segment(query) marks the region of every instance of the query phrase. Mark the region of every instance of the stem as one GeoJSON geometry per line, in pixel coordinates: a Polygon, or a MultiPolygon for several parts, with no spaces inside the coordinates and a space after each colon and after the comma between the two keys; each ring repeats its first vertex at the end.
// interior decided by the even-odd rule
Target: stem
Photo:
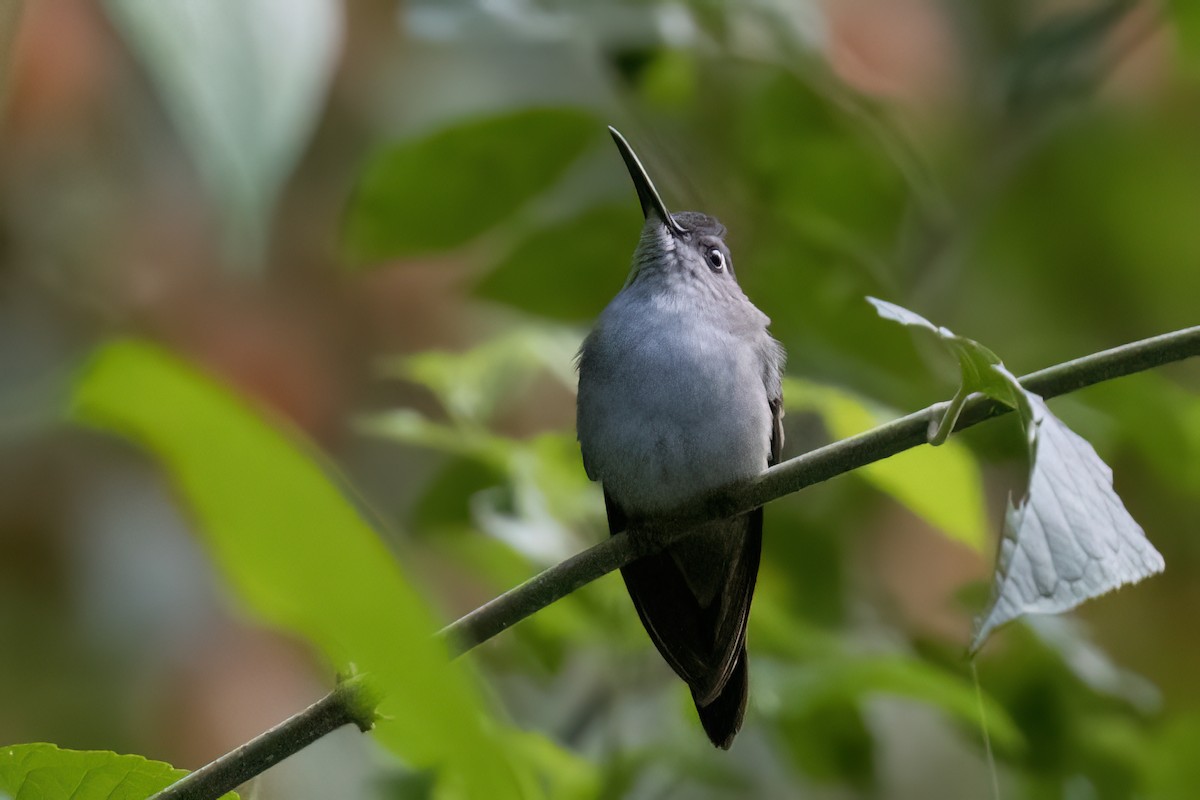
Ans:
{"type": "Polygon", "coordinates": [[[945,443],[955,428],[960,415],[970,395],[964,384],[959,387],[943,413],[939,408],[931,413],[927,435],[928,443],[933,446],[939,446],[945,443]],[[940,421],[937,420],[940,413],[940,421]]]}
{"type": "MultiPolygon", "coordinates": [[[[640,557],[662,549],[704,521],[737,515],[796,491],[927,442],[930,423],[947,404],[940,403],[871,430],[778,464],[753,480],[716,492],[665,520],[638,521],[638,537],[620,533],[548,569],[475,610],[438,632],[458,656],[584,585],[640,557]]],[[[150,800],[214,800],[339,727],[353,722],[364,732],[373,727],[378,697],[361,674],[341,681],[335,689],[317,703],[153,796],[150,800]]],[[[1021,379],[1023,387],[1047,398],[1200,354],[1200,330],[1197,326],[1119,347],[1032,373],[1021,379]]],[[[1007,407],[976,394],[966,399],[954,430],[960,430],[1009,411],[1007,407]]]]}
{"type": "Polygon", "coordinates": [[[353,723],[364,733],[374,726],[377,697],[362,677],[358,675],[341,681],[331,692],[311,706],[155,794],[150,800],[215,800],[279,762],[342,726],[353,723]]]}
{"type": "MultiPolygon", "coordinates": [[[[668,518],[639,522],[637,538],[622,532],[544,571],[440,630],[455,654],[461,654],[593,580],[644,555],[661,550],[701,523],[743,513],[809,486],[926,443],[931,418],[945,403],[940,403],[855,436],[831,444],[773,466],[753,480],[712,493],[668,518]]],[[[1037,371],[1019,379],[1026,389],[1047,398],[1200,354],[1200,325],[1121,346],[1037,371]]],[[[974,393],[967,399],[954,430],[961,430],[1010,411],[1006,406],[974,393]]]]}

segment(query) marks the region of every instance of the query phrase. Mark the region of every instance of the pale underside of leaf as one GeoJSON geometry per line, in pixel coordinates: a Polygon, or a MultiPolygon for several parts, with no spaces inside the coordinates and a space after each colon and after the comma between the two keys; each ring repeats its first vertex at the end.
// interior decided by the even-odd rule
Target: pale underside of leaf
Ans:
{"type": "Polygon", "coordinates": [[[1037,452],[1026,497],[1008,508],[998,559],[992,603],[981,617],[970,649],[977,650],[997,626],[1028,613],[1058,613],[1072,609],[1087,600],[1163,571],[1165,562],[1112,489],[1112,473],[1087,441],[1073,432],[1049,411],[1040,397],[1027,393],[1037,428],[1037,452]]]}
{"type": "Polygon", "coordinates": [[[1028,488],[1020,502],[1009,505],[999,550],[991,603],[978,620],[970,651],[976,652],[995,628],[1028,613],[1061,613],[1087,600],[1162,571],[1165,563],[1113,490],[1112,472],[1087,441],[1073,432],[1049,411],[1042,398],[1025,390],[994,353],[978,343],[933,324],[913,312],[882,300],[867,298],[883,318],[932,332],[959,360],[963,382],[941,423],[931,427],[931,436],[943,437],[949,432],[968,392],[980,392],[1016,410],[1024,428],[1031,466],[1028,488]]]}
{"type": "Polygon", "coordinates": [[[218,205],[225,224],[231,259],[237,267],[259,267],[274,201],[315,125],[336,61],[342,30],[341,6],[333,0],[176,0],[164,3],[153,0],[107,0],[109,16],[143,62],[174,125],[218,205]]]}

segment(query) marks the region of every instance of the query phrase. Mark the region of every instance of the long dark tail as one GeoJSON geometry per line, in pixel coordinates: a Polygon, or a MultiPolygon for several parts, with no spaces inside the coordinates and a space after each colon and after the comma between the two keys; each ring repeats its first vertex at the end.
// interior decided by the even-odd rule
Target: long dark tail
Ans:
{"type": "MultiPolygon", "coordinates": [[[[742,724],[748,696],[748,673],[745,648],[746,627],[761,555],[762,509],[757,509],[739,517],[708,524],[660,553],[647,556],[621,569],[636,610],[653,643],[674,671],[689,684],[704,730],[716,746],[728,749],[742,724]]],[[[610,530],[615,533],[625,528],[624,515],[608,497],[610,530]]]]}
{"type": "Polygon", "coordinates": [[[748,664],[744,645],[738,655],[735,668],[717,697],[706,705],[701,705],[693,696],[702,726],[714,745],[723,749],[729,749],[742,724],[748,700],[748,664]]]}

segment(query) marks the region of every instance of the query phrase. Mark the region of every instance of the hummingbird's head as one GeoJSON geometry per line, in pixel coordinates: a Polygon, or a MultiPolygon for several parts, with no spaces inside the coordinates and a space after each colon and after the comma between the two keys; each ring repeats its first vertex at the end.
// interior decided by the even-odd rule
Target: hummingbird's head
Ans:
{"type": "Polygon", "coordinates": [[[610,130],[634,183],[646,221],[627,285],[632,284],[641,274],[651,271],[660,273],[674,281],[679,278],[690,279],[686,282],[710,287],[724,293],[736,289],[736,281],[729,249],[723,240],[727,230],[717,219],[702,213],[686,211],[672,214],[666,207],[637,156],[621,134],[610,126],[610,130]]]}

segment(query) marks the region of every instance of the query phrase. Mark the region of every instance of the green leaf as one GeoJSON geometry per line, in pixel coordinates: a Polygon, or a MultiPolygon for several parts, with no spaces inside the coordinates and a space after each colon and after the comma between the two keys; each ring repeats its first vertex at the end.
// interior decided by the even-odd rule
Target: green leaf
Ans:
{"type": "Polygon", "coordinates": [[[619,206],[604,206],[592,209],[579,217],[538,230],[514,249],[475,289],[478,295],[548,318],[572,321],[593,319],[602,311],[609,298],[620,291],[643,223],[635,202],[619,206]]]}
{"type": "Polygon", "coordinates": [[[545,736],[530,732],[515,733],[512,742],[515,751],[538,766],[540,774],[544,775],[549,788],[549,795],[559,800],[590,800],[598,796],[600,785],[600,771],[590,761],[559,746],[545,736]]]}
{"type": "Polygon", "coordinates": [[[1115,424],[1112,432],[1121,437],[1123,444],[1139,452],[1154,469],[1154,480],[1194,494],[1200,494],[1200,396],[1184,389],[1161,374],[1146,372],[1091,387],[1086,394],[1087,403],[1103,411],[1115,424]],[[1147,419],[1155,421],[1152,425],[1145,424],[1147,419]]]}
{"type": "MultiPolygon", "coordinates": [[[[959,358],[963,381],[954,399],[963,401],[970,392],[979,391],[1016,409],[1021,417],[1031,460],[1029,483],[1024,498],[1008,507],[990,604],[978,620],[970,650],[976,652],[995,628],[1028,613],[1059,613],[1072,609],[1083,602],[1162,571],[1165,562],[1113,490],[1111,470],[1090,445],[1052,414],[1040,396],[1026,390],[992,352],[978,343],[934,325],[913,312],[874,298],[867,298],[885,318],[930,331],[959,358]]],[[[938,436],[951,431],[957,411],[953,404],[938,428],[938,436]]]]}
{"type": "Polygon", "coordinates": [[[1104,650],[1091,639],[1086,628],[1075,620],[1060,616],[1043,616],[1030,618],[1027,626],[1043,646],[1057,655],[1064,666],[1082,683],[1096,693],[1119,699],[1148,714],[1160,710],[1162,706],[1162,697],[1157,687],[1146,678],[1118,665],[1104,650]]]}
{"type": "Polygon", "coordinates": [[[1187,58],[1193,69],[1200,65],[1200,6],[1190,0],[1170,0],[1167,5],[1174,23],[1171,27],[1180,45],[1180,49],[1187,58]]]}
{"type": "Polygon", "coordinates": [[[441,643],[432,636],[437,623],[382,541],[335,482],[333,473],[304,442],[268,421],[231,392],[159,348],[135,341],[118,341],[100,348],[76,387],[73,412],[76,420],[122,434],[157,455],[193,510],[215,560],[247,605],[264,621],[305,636],[345,672],[351,664],[374,680],[385,696],[379,710],[385,719],[375,728],[379,740],[417,767],[439,767],[443,779],[469,796],[520,797],[530,779],[508,750],[502,730],[485,716],[477,688],[461,668],[451,664],[441,643]]]}
{"type": "MultiPolygon", "coordinates": [[[[186,770],[177,769],[168,764],[134,755],[121,755],[106,751],[78,751],[61,749],[52,744],[37,743],[16,745],[0,748],[0,795],[16,800],[143,800],[188,774],[186,770]]],[[[237,795],[232,792],[222,796],[224,800],[237,800],[237,795]]]]}
{"type": "Polygon", "coordinates": [[[474,425],[447,425],[429,419],[410,409],[400,409],[363,420],[358,427],[363,432],[406,444],[473,459],[486,468],[506,477],[508,493],[500,493],[498,486],[479,491],[469,499],[474,523],[544,565],[567,557],[586,543],[576,540],[567,525],[603,518],[600,488],[587,479],[579,459],[578,446],[572,434],[553,433],[522,440],[498,436],[474,425]]]}
{"type": "Polygon", "coordinates": [[[1165,720],[1162,726],[1154,732],[1148,743],[1148,782],[1144,796],[1164,800],[1188,800],[1194,795],[1196,786],[1200,784],[1200,716],[1194,711],[1189,711],[1165,720]]]}
{"type": "MultiPolygon", "coordinates": [[[[956,442],[949,442],[940,448],[920,447],[911,449],[858,470],[857,474],[951,538],[982,553],[987,541],[987,509],[981,488],[982,480],[977,463],[968,448],[956,442]]],[[[819,414],[833,437],[841,440],[879,425],[897,416],[894,412],[874,406],[855,394],[835,387],[788,377],[783,385],[787,411],[813,411],[819,414]]]]}
{"type": "MultiPolygon", "coordinates": [[[[768,685],[770,700],[784,716],[806,715],[812,710],[839,704],[860,704],[873,695],[882,694],[916,699],[940,709],[949,717],[969,728],[978,730],[980,723],[980,699],[973,682],[947,669],[903,653],[848,653],[844,641],[836,635],[797,623],[795,617],[769,603],[751,617],[751,641],[780,657],[766,663],[783,664],[782,669],[762,669],[756,679],[768,685]]],[[[982,696],[983,713],[990,735],[998,748],[1013,754],[1025,751],[1027,741],[1006,707],[985,692],[982,696]]]]}
{"type": "Polygon", "coordinates": [[[497,336],[463,353],[428,351],[387,363],[382,371],[385,375],[399,377],[419,383],[432,391],[452,418],[459,422],[483,425],[503,401],[525,386],[539,373],[549,372],[565,385],[573,388],[576,381],[573,360],[582,339],[576,331],[540,326],[519,328],[497,336]]]}
{"type": "Polygon", "coordinates": [[[576,109],[544,108],[470,120],[420,138],[401,141],[378,154],[366,166],[349,209],[345,232],[345,247],[354,262],[363,262],[425,254],[461,245],[496,225],[554,183],[588,146],[597,140],[605,130],[590,114],[576,109]]]}
{"type": "MultiPolygon", "coordinates": [[[[586,479],[573,433],[547,433],[523,439],[494,435],[485,424],[502,404],[516,396],[536,375],[550,373],[566,386],[574,387],[573,355],[578,351],[580,336],[576,331],[540,326],[513,329],[463,353],[430,351],[390,362],[383,371],[422,384],[434,393],[448,412],[449,422],[437,422],[411,409],[400,409],[362,419],[358,428],[365,433],[471,460],[488,473],[504,477],[489,487],[478,487],[468,499],[457,495],[453,502],[471,509],[471,522],[543,564],[563,559],[587,544],[576,537],[571,526],[604,518],[599,486],[586,479]]],[[[435,484],[434,489],[463,489],[435,484]]]]}
{"type": "Polygon", "coordinates": [[[785,713],[779,722],[785,745],[792,759],[806,776],[825,783],[841,781],[865,790],[876,768],[872,737],[857,706],[848,702],[832,702],[804,708],[802,713],[785,713]]]}
{"type": "Polygon", "coordinates": [[[1078,10],[1060,11],[1022,37],[1008,59],[1004,87],[1009,113],[1016,117],[1018,113],[1032,114],[1054,104],[1059,105],[1093,91],[1104,74],[1103,67],[1098,67],[1105,45],[1111,41],[1112,33],[1135,5],[1124,0],[1102,0],[1081,6],[1078,10]]]}
{"type": "Polygon", "coordinates": [[[169,115],[219,206],[226,226],[231,253],[240,266],[261,267],[271,214],[278,193],[314,127],[336,60],[342,26],[340,5],[332,0],[294,0],[285,4],[269,0],[209,0],[199,3],[159,2],[155,0],[106,0],[109,16],[144,64],[169,115]]]}
{"type": "MultiPolygon", "coordinates": [[[[977,730],[981,724],[980,699],[972,682],[940,668],[904,655],[846,655],[799,666],[789,672],[790,678],[780,688],[779,704],[791,714],[804,714],[816,709],[850,701],[858,703],[876,694],[913,698],[936,707],[965,726],[977,730]]],[[[983,695],[983,712],[991,739],[997,748],[1007,753],[1020,753],[1024,748],[1024,736],[1003,706],[991,697],[983,695]]]]}

